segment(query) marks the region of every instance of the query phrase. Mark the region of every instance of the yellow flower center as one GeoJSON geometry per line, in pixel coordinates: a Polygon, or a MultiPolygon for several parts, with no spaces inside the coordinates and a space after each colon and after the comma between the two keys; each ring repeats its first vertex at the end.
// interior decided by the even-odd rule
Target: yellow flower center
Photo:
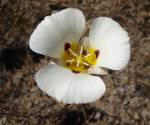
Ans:
{"type": "Polygon", "coordinates": [[[71,69],[72,71],[77,73],[80,72],[84,73],[87,72],[87,69],[92,66],[96,64],[96,62],[99,52],[96,50],[92,48],[87,48],[89,49],[84,48],[81,44],[79,52],[77,52],[78,46],[78,44],[76,43],[71,43],[73,44],[66,43],[64,46],[64,50],[65,50],[62,55],[62,59],[63,59],[65,63],[65,67],[71,69]]]}

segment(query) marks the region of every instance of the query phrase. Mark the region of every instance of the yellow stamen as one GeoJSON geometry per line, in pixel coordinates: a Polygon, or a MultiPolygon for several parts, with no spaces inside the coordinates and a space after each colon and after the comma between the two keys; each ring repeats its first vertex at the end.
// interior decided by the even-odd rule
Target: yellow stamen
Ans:
{"type": "Polygon", "coordinates": [[[77,43],[73,43],[69,46],[71,47],[66,51],[63,52],[62,57],[64,61],[65,63],[66,61],[65,67],[70,69],[75,72],[79,72],[86,73],[88,68],[91,66],[94,66],[96,63],[97,58],[96,57],[96,53],[95,55],[96,50],[92,48],[90,48],[87,50],[81,45],[80,48],[79,54],[77,54],[78,43],[77,45],[77,43]],[[87,51],[88,53],[89,54],[84,53],[84,51],[87,51]]]}

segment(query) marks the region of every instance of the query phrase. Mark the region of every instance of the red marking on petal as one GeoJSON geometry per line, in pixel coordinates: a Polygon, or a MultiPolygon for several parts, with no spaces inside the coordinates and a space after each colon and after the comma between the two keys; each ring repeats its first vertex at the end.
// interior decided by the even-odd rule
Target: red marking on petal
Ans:
{"type": "Polygon", "coordinates": [[[80,72],[72,70],[73,73],[80,73],[80,72]]]}
{"type": "Polygon", "coordinates": [[[65,52],[66,51],[70,48],[70,43],[65,43],[64,48],[65,52]]]}
{"type": "Polygon", "coordinates": [[[96,50],[95,53],[97,59],[100,53],[99,50],[96,50]]]}
{"type": "Polygon", "coordinates": [[[83,54],[86,55],[87,53],[87,51],[85,50],[83,50],[83,54]]]}

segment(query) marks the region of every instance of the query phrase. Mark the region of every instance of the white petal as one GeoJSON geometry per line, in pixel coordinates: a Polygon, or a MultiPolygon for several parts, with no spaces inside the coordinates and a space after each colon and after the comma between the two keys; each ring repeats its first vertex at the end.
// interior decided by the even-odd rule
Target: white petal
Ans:
{"type": "Polygon", "coordinates": [[[87,50],[90,48],[89,37],[86,36],[81,39],[81,40],[83,47],[87,50]]]}
{"type": "Polygon", "coordinates": [[[78,104],[79,103],[87,103],[92,102],[98,99],[103,95],[106,90],[106,87],[104,83],[99,77],[81,73],[74,73],[70,70],[59,66],[54,64],[50,64],[46,66],[38,71],[36,75],[36,81],[40,89],[44,91],[44,92],[62,102],[70,104],[74,103],[78,104]]]}
{"type": "Polygon", "coordinates": [[[85,18],[82,12],[79,10],[71,8],[70,8],[63,10],[50,16],[45,17],[45,18],[37,27],[32,34],[29,43],[29,45],[32,50],[40,54],[47,55],[47,56],[56,57],[60,58],[60,56],[64,49],[64,43],[78,41],[85,27],[85,18]]]}
{"type": "Polygon", "coordinates": [[[106,17],[99,17],[94,20],[91,26],[91,29],[89,34],[90,44],[93,47],[99,50],[100,52],[99,57],[97,62],[97,66],[100,67],[104,67],[109,68],[115,70],[119,70],[125,67],[129,60],[130,56],[130,49],[128,33],[120,26],[120,24],[110,18],[106,17]]]}
{"type": "Polygon", "coordinates": [[[101,68],[96,67],[92,67],[87,70],[88,74],[102,75],[108,75],[108,72],[101,68]]]}

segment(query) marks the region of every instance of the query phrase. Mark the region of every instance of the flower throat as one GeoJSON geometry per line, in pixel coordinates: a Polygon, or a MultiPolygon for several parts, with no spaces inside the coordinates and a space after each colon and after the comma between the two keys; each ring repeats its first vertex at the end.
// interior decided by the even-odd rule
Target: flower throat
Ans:
{"type": "Polygon", "coordinates": [[[95,65],[96,63],[97,58],[99,54],[99,51],[96,50],[92,48],[89,48],[87,49],[83,47],[85,46],[81,45],[79,46],[78,44],[74,42],[75,43],[69,44],[71,43],[65,43],[64,47],[64,51],[62,55],[62,57],[65,63],[65,67],[71,69],[73,72],[78,73],[86,73],[88,68],[95,65]]]}

